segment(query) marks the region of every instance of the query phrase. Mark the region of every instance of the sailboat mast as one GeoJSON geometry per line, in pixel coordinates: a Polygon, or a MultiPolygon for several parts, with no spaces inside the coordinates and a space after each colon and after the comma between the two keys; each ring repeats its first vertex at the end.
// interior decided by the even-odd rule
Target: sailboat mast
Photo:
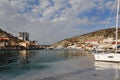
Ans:
{"type": "Polygon", "coordinates": [[[118,32],[119,20],[119,10],[120,0],[118,0],[117,3],[117,10],[116,23],[116,51],[115,51],[117,54],[117,48],[118,36],[118,32]]]}

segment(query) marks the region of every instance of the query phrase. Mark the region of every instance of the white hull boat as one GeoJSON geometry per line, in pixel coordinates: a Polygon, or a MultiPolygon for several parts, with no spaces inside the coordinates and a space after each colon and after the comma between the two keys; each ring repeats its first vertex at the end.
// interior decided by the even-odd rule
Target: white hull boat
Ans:
{"type": "Polygon", "coordinates": [[[110,53],[100,53],[98,54],[94,54],[94,57],[96,61],[102,61],[115,62],[120,62],[120,54],[110,53]]]}

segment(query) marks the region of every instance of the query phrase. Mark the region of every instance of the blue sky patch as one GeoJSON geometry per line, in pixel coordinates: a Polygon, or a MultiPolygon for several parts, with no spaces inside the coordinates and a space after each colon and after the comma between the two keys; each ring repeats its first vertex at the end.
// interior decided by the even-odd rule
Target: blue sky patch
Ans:
{"type": "Polygon", "coordinates": [[[40,4],[39,0],[28,0],[27,3],[27,5],[34,6],[38,6],[40,4]]]}

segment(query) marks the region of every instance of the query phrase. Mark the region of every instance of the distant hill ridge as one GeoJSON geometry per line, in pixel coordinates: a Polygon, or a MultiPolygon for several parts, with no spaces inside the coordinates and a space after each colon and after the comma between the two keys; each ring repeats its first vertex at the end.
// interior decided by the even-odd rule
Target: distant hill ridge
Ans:
{"type": "MultiPolygon", "coordinates": [[[[68,45],[68,44],[72,44],[77,43],[75,44],[80,43],[84,43],[84,41],[91,40],[97,40],[104,39],[110,37],[116,38],[115,37],[115,28],[111,28],[107,29],[104,29],[92,32],[84,34],[79,36],[75,36],[71,38],[65,39],[55,43],[51,46],[56,47],[60,45],[64,45],[64,47],[68,45]]],[[[118,30],[118,38],[120,38],[120,27],[118,30]]]]}
{"type": "Polygon", "coordinates": [[[12,41],[16,42],[20,41],[22,40],[20,40],[16,37],[9,33],[1,29],[0,30],[0,38],[8,38],[12,41]]]}
{"type": "Polygon", "coordinates": [[[3,38],[3,37],[8,38],[17,38],[15,37],[9,33],[1,29],[0,30],[0,37],[3,38]]]}

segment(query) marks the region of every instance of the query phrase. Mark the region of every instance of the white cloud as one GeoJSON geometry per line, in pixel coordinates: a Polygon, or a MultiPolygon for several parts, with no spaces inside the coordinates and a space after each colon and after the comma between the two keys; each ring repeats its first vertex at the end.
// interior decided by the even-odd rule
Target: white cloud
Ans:
{"type": "MultiPolygon", "coordinates": [[[[46,0],[39,0],[40,3],[36,5],[32,5],[27,3],[29,1],[35,1],[33,0],[0,0],[0,23],[3,29],[17,36],[17,32],[24,31],[30,32],[30,36],[32,40],[35,39],[39,41],[40,43],[45,44],[45,43],[48,44],[53,43],[57,41],[61,40],[65,38],[81,34],[89,31],[87,30],[89,29],[82,29],[80,28],[86,25],[90,25],[96,21],[97,19],[94,15],[92,19],[89,19],[89,17],[85,15],[81,18],[77,16],[80,14],[84,14],[85,11],[88,11],[94,8],[100,8],[100,10],[104,10],[104,8],[111,8],[109,7],[113,4],[112,3],[111,1],[106,1],[108,2],[103,5],[104,0],[102,0],[101,1],[98,6],[95,2],[96,0],[57,0],[50,0],[52,1],[46,0]],[[30,10],[28,9],[29,7],[30,9],[30,10]]],[[[91,30],[93,30],[92,28],[91,30]]]]}

